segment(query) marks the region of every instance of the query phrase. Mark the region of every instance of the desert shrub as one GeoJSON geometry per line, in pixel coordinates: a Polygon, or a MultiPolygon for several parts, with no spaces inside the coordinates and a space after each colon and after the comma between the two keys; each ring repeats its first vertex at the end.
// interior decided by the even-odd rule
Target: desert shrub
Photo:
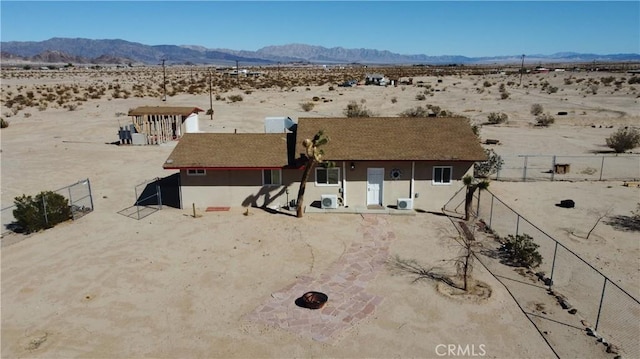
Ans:
{"type": "Polygon", "coordinates": [[[210,108],[206,111],[206,115],[210,116],[214,114],[214,110],[211,108],[210,108]]]}
{"type": "Polygon", "coordinates": [[[245,90],[244,93],[248,95],[252,94],[253,91],[251,90],[245,90]]]}
{"type": "Polygon", "coordinates": [[[329,86],[328,89],[330,91],[332,91],[336,89],[332,86],[329,86]]]}
{"type": "Polygon", "coordinates": [[[491,112],[488,116],[486,121],[490,124],[497,124],[506,123],[508,119],[508,115],[505,113],[501,113],[491,112]]]}
{"type": "Polygon", "coordinates": [[[484,149],[485,153],[488,159],[486,161],[476,162],[474,165],[474,177],[485,178],[500,171],[505,161],[492,149],[484,149]]]}
{"type": "Polygon", "coordinates": [[[34,197],[23,195],[14,199],[14,203],[16,207],[13,211],[14,218],[16,219],[16,224],[27,233],[31,233],[43,229],[51,228],[59,223],[69,220],[72,216],[70,207],[67,199],[63,196],[54,192],[48,191],[43,191],[34,197]]]}
{"type": "Polygon", "coordinates": [[[397,104],[397,98],[396,97],[392,97],[391,100],[391,102],[395,104],[396,102],[397,104]]]}
{"type": "Polygon", "coordinates": [[[629,77],[628,84],[640,84],[640,76],[634,76],[630,78],[629,77]]]}
{"type": "Polygon", "coordinates": [[[415,99],[421,101],[426,99],[426,98],[425,94],[421,93],[418,93],[415,97],[415,99]]]}
{"type": "Polygon", "coordinates": [[[548,86],[546,90],[548,94],[556,93],[558,91],[558,87],[552,86],[548,86]]]}
{"type": "Polygon", "coordinates": [[[537,103],[531,105],[530,113],[535,116],[537,116],[543,113],[544,111],[543,106],[537,103]]]}
{"type": "Polygon", "coordinates": [[[314,108],[315,104],[312,102],[303,102],[305,103],[300,103],[301,108],[306,112],[308,112],[314,108]]]}
{"type": "Polygon", "coordinates": [[[501,94],[500,98],[504,100],[504,99],[508,99],[510,95],[509,93],[505,91],[506,92],[501,92],[501,94]]]}
{"type": "Polygon", "coordinates": [[[634,128],[619,128],[616,132],[606,139],[606,144],[617,153],[621,153],[634,148],[640,145],[640,131],[634,128]]]}
{"type": "Polygon", "coordinates": [[[4,119],[5,118],[0,118],[0,128],[7,128],[9,126],[9,122],[4,119]]]}
{"type": "Polygon", "coordinates": [[[427,108],[423,108],[422,106],[417,106],[417,107],[405,110],[398,115],[401,117],[428,117],[430,112],[427,108]]]}
{"type": "Polygon", "coordinates": [[[363,105],[359,104],[355,101],[351,101],[344,110],[343,112],[346,117],[371,117],[372,113],[363,105]]]}
{"type": "Polygon", "coordinates": [[[240,95],[231,95],[227,98],[232,102],[238,102],[243,100],[243,97],[240,95]]]}
{"type": "Polygon", "coordinates": [[[492,86],[491,82],[487,81],[484,81],[483,86],[486,87],[490,87],[492,86]]]}
{"type": "Polygon", "coordinates": [[[505,238],[501,250],[505,252],[510,263],[514,265],[533,268],[538,267],[542,262],[542,257],[538,251],[539,245],[533,242],[532,237],[527,234],[520,235],[509,235],[505,238]]]}
{"type": "Polygon", "coordinates": [[[317,96],[314,96],[312,99],[312,101],[316,102],[320,100],[321,99],[317,96]]]}
{"type": "Polygon", "coordinates": [[[538,126],[542,126],[547,127],[555,122],[555,118],[549,114],[547,112],[546,114],[542,114],[537,116],[536,119],[536,125],[538,126]]]}
{"type": "Polygon", "coordinates": [[[607,77],[603,77],[600,79],[601,83],[605,86],[610,86],[610,85],[615,79],[615,77],[611,76],[607,77]]]}
{"type": "Polygon", "coordinates": [[[596,95],[598,91],[599,87],[598,88],[597,84],[593,84],[591,85],[590,85],[588,90],[594,95],[596,95]]]}

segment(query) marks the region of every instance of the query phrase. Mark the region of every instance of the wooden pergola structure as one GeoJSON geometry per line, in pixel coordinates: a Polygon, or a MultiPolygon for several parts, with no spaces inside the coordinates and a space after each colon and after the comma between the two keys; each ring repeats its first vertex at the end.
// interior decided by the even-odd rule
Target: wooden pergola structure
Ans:
{"type": "Polygon", "coordinates": [[[141,134],[144,138],[143,140],[145,144],[159,144],[180,138],[183,134],[182,125],[189,116],[204,111],[197,107],[188,107],[144,106],[130,110],[128,115],[132,117],[132,124],[137,134],[141,134]]]}

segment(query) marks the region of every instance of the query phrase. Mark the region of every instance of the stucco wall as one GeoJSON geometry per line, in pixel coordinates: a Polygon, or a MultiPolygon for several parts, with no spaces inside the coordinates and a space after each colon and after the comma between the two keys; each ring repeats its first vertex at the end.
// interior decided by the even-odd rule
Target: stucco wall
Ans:
{"type": "Polygon", "coordinates": [[[182,207],[187,208],[195,204],[197,208],[205,208],[211,206],[228,206],[232,207],[247,206],[285,206],[287,202],[287,189],[289,200],[296,198],[299,185],[291,186],[294,180],[299,181],[303,171],[297,170],[282,170],[282,186],[262,186],[262,170],[241,170],[237,171],[221,170],[208,170],[205,176],[188,176],[185,171],[180,171],[182,207]]]}
{"type": "MultiPolygon", "coordinates": [[[[217,171],[207,171],[205,176],[188,176],[185,171],[181,171],[181,192],[183,208],[189,208],[194,202],[197,208],[205,208],[209,206],[257,206],[282,207],[287,205],[291,200],[296,199],[303,170],[282,170],[282,186],[262,186],[262,170],[240,170],[236,171],[220,170],[217,171]]],[[[364,162],[348,161],[334,163],[340,170],[340,178],[346,180],[343,197],[342,183],[335,185],[320,185],[315,182],[315,169],[310,175],[305,194],[305,205],[310,205],[315,201],[320,201],[322,194],[333,194],[345,199],[345,205],[352,207],[367,207],[367,168],[384,168],[383,199],[383,206],[396,206],[398,198],[411,198],[411,182],[412,162],[384,162],[370,161],[364,162]],[[391,173],[394,168],[400,170],[401,174],[398,179],[391,179],[391,173]],[[350,169],[353,162],[354,168],[350,169]]],[[[472,162],[415,162],[414,183],[414,208],[429,211],[439,211],[446,203],[463,185],[461,179],[464,175],[471,172],[472,162]],[[449,184],[433,184],[433,166],[451,166],[453,181],[449,184]]]]}
{"type": "MultiPolygon", "coordinates": [[[[411,198],[411,162],[383,162],[369,161],[365,162],[347,161],[343,165],[343,161],[335,164],[340,168],[342,178],[346,179],[346,185],[344,193],[345,205],[363,207],[367,205],[367,168],[384,168],[383,201],[383,206],[396,206],[398,198],[411,198]],[[391,179],[391,172],[394,168],[401,171],[400,179],[391,179]],[[351,170],[351,162],[355,168],[351,170]]],[[[415,162],[414,185],[414,208],[429,211],[439,211],[442,207],[463,185],[461,180],[464,175],[471,172],[473,162],[415,162]],[[433,184],[433,166],[452,166],[452,180],[451,184],[433,184]]],[[[307,204],[320,200],[322,194],[335,194],[342,198],[340,192],[341,186],[316,186],[313,172],[306,189],[305,200],[307,204]]],[[[297,188],[297,183],[292,186],[297,188]]]]}

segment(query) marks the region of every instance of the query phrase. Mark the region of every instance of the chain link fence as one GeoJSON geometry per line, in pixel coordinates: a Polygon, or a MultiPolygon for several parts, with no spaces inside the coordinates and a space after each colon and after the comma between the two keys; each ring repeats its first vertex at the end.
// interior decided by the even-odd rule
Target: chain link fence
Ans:
{"type": "Polygon", "coordinates": [[[613,155],[571,156],[549,155],[532,155],[500,156],[505,161],[500,171],[490,177],[496,180],[523,181],[533,180],[538,181],[587,180],[638,180],[640,176],[640,156],[625,154],[613,155]]]}
{"type": "Polygon", "coordinates": [[[161,178],[156,178],[154,179],[145,181],[135,186],[134,190],[135,192],[135,200],[134,205],[126,208],[118,212],[118,213],[127,217],[139,220],[144,218],[162,209],[161,178]]]}
{"type": "MultiPolygon", "coordinates": [[[[71,211],[72,219],[76,220],[93,211],[93,200],[90,181],[88,178],[51,192],[59,194],[66,198],[69,204],[71,211]]],[[[2,223],[2,234],[3,236],[12,232],[18,232],[20,229],[16,222],[13,212],[16,208],[15,204],[1,209],[0,215],[2,223]]],[[[46,203],[43,203],[43,221],[48,224],[47,216],[46,203]]]]}
{"type": "MultiPolygon", "coordinates": [[[[548,279],[549,288],[566,297],[579,311],[580,315],[603,337],[609,342],[620,346],[626,357],[640,358],[640,301],[623,289],[593,266],[515,211],[487,189],[474,194],[473,215],[484,222],[495,234],[501,237],[514,236],[528,234],[539,247],[538,251],[543,259],[542,264],[535,270],[543,272],[548,279]]],[[[444,212],[464,216],[465,186],[449,200],[443,208],[444,212]]]]}

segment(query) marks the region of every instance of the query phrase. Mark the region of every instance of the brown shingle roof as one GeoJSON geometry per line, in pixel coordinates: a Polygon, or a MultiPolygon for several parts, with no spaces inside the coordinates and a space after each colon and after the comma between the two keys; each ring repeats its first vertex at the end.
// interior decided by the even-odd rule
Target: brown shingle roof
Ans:
{"type": "Polygon", "coordinates": [[[163,166],[166,169],[191,168],[279,168],[288,165],[286,134],[245,133],[241,134],[219,133],[187,133],[181,139],[163,166]]]}
{"type": "Polygon", "coordinates": [[[159,106],[142,106],[129,111],[128,115],[131,116],[156,115],[179,115],[188,116],[193,113],[203,112],[203,110],[197,107],[181,107],[159,106]]]}
{"type": "Polygon", "coordinates": [[[388,118],[299,118],[297,130],[296,158],[305,152],[301,142],[306,138],[312,138],[319,130],[323,130],[330,140],[327,144],[321,147],[325,153],[326,160],[436,160],[459,161],[476,161],[487,160],[484,151],[466,118],[406,118],[390,117],[388,118]]]}

